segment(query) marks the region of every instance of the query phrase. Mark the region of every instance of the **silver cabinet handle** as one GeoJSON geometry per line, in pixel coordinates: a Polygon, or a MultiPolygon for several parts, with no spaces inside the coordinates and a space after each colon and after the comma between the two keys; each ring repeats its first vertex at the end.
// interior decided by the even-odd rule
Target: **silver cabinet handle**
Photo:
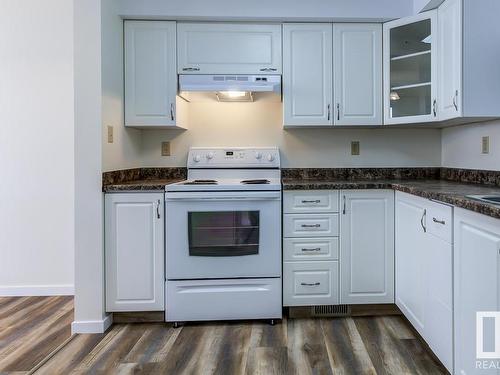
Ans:
{"type": "Polygon", "coordinates": [[[342,212],[344,216],[346,213],[346,197],[344,194],[343,199],[343,208],[342,212]]]}
{"type": "Polygon", "coordinates": [[[172,102],[170,105],[170,113],[171,121],[174,121],[175,117],[174,119],[174,107],[172,102]]]}
{"type": "Polygon", "coordinates": [[[265,72],[274,72],[278,70],[275,68],[261,68],[260,71],[265,72]]]}
{"type": "Polygon", "coordinates": [[[321,251],[321,249],[319,246],[318,248],[314,248],[310,249],[304,248],[301,249],[303,253],[304,252],[317,252],[321,251]]]}
{"type": "Polygon", "coordinates": [[[438,100],[434,99],[433,104],[433,114],[435,118],[437,115],[437,101],[438,100]]]}
{"type": "Polygon", "coordinates": [[[304,228],[319,228],[322,226],[319,224],[312,224],[310,225],[306,224],[302,224],[301,227],[304,228]]]}
{"type": "Polygon", "coordinates": [[[453,98],[453,104],[455,108],[456,111],[458,111],[458,95],[459,93],[457,89],[455,92],[455,94],[453,98]]]}
{"type": "Polygon", "coordinates": [[[160,211],[160,209],[161,201],[159,200],[158,199],[156,207],[157,217],[159,219],[161,218],[160,211]]]}
{"type": "Polygon", "coordinates": [[[421,220],[420,222],[423,229],[424,233],[426,233],[426,228],[424,224],[424,220],[426,216],[426,209],[424,209],[424,211],[422,215],[421,220]]]}
{"type": "Polygon", "coordinates": [[[337,103],[337,121],[340,121],[340,105],[341,104],[337,103]]]}
{"type": "Polygon", "coordinates": [[[304,286],[319,286],[320,284],[320,282],[312,283],[306,283],[302,282],[301,285],[304,286]]]}
{"type": "Polygon", "coordinates": [[[327,121],[330,121],[331,113],[331,107],[329,103],[327,106],[327,121]]]}
{"type": "Polygon", "coordinates": [[[310,203],[317,204],[321,202],[321,200],[302,200],[301,202],[304,204],[310,203]]]}
{"type": "Polygon", "coordinates": [[[443,225],[447,224],[446,223],[445,220],[438,220],[437,218],[433,217],[433,222],[436,223],[443,225]]]}
{"type": "Polygon", "coordinates": [[[184,71],[200,71],[200,68],[196,67],[187,67],[182,69],[184,71]]]}

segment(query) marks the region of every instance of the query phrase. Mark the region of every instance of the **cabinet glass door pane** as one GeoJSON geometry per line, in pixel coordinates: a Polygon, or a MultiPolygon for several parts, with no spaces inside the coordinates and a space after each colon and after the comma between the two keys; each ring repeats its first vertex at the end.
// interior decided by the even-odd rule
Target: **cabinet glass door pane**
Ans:
{"type": "Polygon", "coordinates": [[[421,21],[397,27],[390,30],[390,116],[394,118],[410,116],[430,115],[432,110],[432,56],[431,52],[432,46],[431,19],[426,19],[421,21]]]}
{"type": "Polygon", "coordinates": [[[231,211],[227,212],[188,212],[188,219],[189,243],[189,256],[206,256],[210,257],[227,256],[241,256],[258,254],[259,250],[259,211],[231,211]]]}

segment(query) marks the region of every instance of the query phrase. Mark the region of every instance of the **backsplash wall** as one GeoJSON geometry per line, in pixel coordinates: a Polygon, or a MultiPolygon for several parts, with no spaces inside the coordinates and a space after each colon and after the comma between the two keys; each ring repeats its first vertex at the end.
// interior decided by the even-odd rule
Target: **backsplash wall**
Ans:
{"type": "Polygon", "coordinates": [[[442,138],[442,163],[443,167],[474,169],[491,170],[500,171],[500,120],[487,122],[471,124],[443,129],[442,138]],[[489,136],[489,154],[482,154],[482,137],[489,136]]]}
{"type": "Polygon", "coordinates": [[[426,166],[437,167],[441,165],[441,130],[435,129],[282,129],[282,104],[270,102],[240,103],[225,103],[197,102],[188,104],[189,118],[189,129],[185,131],[170,130],[142,131],[142,150],[141,157],[143,166],[185,166],[189,146],[277,146],[281,149],[282,166],[286,168],[317,167],[331,168],[346,167],[413,167],[426,166]],[[161,141],[170,141],[172,157],[161,157],[161,141]],[[360,156],[350,156],[350,141],[360,141],[360,156]]]}

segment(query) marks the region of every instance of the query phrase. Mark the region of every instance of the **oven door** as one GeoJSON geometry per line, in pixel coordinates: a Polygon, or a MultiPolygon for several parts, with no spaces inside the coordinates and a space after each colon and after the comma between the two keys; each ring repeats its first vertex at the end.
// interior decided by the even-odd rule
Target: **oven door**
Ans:
{"type": "Polygon", "coordinates": [[[261,277],[281,277],[281,191],[261,192],[246,192],[178,192],[166,193],[166,248],[167,276],[169,280],[261,277]]]}

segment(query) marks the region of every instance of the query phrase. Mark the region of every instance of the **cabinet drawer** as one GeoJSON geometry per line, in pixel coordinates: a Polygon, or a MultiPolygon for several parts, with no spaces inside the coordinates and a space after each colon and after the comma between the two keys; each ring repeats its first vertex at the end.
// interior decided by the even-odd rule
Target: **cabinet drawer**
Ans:
{"type": "Polygon", "coordinates": [[[338,236],[339,228],[338,221],[339,223],[338,214],[284,214],[284,237],[334,237],[338,236]]]}
{"type": "Polygon", "coordinates": [[[328,212],[338,212],[339,206],[339,191],[320,190],[315,191],[299,191],[285,192],[283,199],[283,213],[305,213],[328,212]]]}
{"type": "Polygon", "coordinates": [[[288,238],[284,240],[283,246],[284,260],[287,261],[328,260],[337,260],[339,251],[339,242],[338,238],[288,238]]]}
{"type": "Polygon", "coordinates": [[[338,278],[338,261],[319,262],[289,263],[284,263],[283,286],[283,300],[285,306],[331,305],[338,304],[339,283],[338,278]]]}
{"type": "Polygon", "coordinates": [[[437,203],[431,202],[427,211],[427,217],[426,221],[427,227],[428,232],[440,238],[449,243],[452,243],[452,229],[453,225],[452,220],[452,207],[445,205],[437,203]]]}

